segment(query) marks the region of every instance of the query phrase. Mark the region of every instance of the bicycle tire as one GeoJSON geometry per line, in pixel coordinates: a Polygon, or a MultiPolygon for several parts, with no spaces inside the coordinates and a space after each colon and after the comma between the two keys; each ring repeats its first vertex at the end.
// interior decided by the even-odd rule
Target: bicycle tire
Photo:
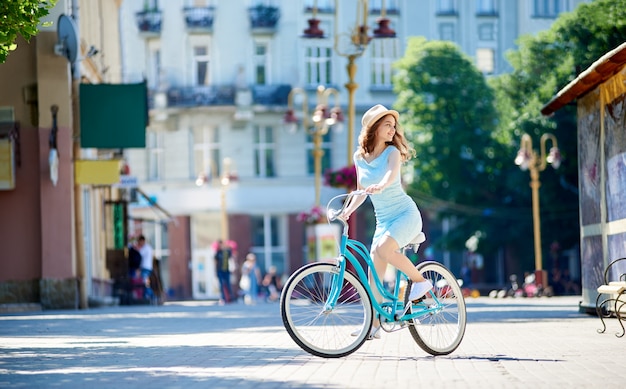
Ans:
{"type": "MultiPolygon", "coordinates": [[[[435,312],[425,314],[414,319],[412,325],[409,326],[409,330],[416,343],[426,352],[434,356],[451,354],[459,346],[464,336],[467,321],[465,300],[456,278],[445,266],[437,262],[430,261],[419,264],[418,268],[425,278],[430,280],[435,287],[424,297],[423,303],[430,307],[436,303],[431,293],[443,304],[442,309],[435,312]]],[[[408,303],[411,282],[409,281],[404,298],[405,304],[408,303]]]]}
{"type": "Polygon", "coordinates": [[[329,295],[332,277],[337,276],[339,268],[335,264],[325,263],[313,263],[304,266],[293,273],[286,283],[281,294],[280,309],[283,323],[288,333],[298,346],[313,355],[326,358],[338,358],[351,354],[361,347],[369,335],[373,320],[373,310],[369,296],[362,282],[351,272],[345,271],[340,295],[334,308],[325,311],[325,305],[329,295]]]}

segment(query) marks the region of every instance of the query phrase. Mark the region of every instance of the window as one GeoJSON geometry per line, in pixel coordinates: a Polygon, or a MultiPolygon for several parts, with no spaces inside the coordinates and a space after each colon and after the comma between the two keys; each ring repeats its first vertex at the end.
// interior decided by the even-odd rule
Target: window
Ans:
{"type": "MultiPolygon", "coordinates": [[[[331,135],[332,131],[328,131],[323,137],[322,135],[321,149],[324,153],[321,159],[321,174],[323,174],[326,170],[330,168],[331,154],[331,135]]],[[[310,176],[315,174],[315,160],[313,154],[314,148],[313,135],[307,134],[306,144],[307,156],[307,172],[310,176]]]]}
{"type": "Polygon", "coordinates": [[[398,9],[399,9],[398,4],[399,0],[369,0],[369,8],[370,12],[374,13],[381,13],[384,5],[386,12],[397,13],[398,9]]]}
{"type": "Polygon", "coordinates": [[[268,58],[267,54],[268,50],[267,44],[263,43],[256,43],[254,47],[254,54],[255,84],[260,85],[266,85],[268,82],[267,77],[268,63],[268,58]]]}
{"type": "Polygon", "coordinates": [[[493,24],[489,23],[483,23],[485,24],[480,24],[478,27],[478,32],[479,40],[484,41],[494,41],[495,39],[495,29],[493,24]]]}
{"type": "Polygon", "coordinates": [[[206,174],[207,179],[219,177],[220,173],[220,168],[219,133],[217,129],[212,127],[193,128],[193,160],[194,171],[192,176],[194,179],[202,173],[206,174]]]}
{"type": "Polygon", "coordinates": [[[332,50],[330,47],[318,46],[310,46],[305,48],[305,76],[306,84],[310,86],[329,85],[332,83],[332,65],[331,67],[332,50]]]}
{"type": "Polygon", "coordinates": [[[479,15],[494,15],[498,12],[496,12],[496,7],[495,0],[476,0],[476,13],[479,15]]]}
{"type": "Polygon", "coordinates": [[[163,178],[164,157],[163,140],[163,134],[149,130],[146,135],[147,139],[146,149],[147,153],[148,177],[146,178],[150,181],[155,181],[163,178]]]}
{"type": "Polygon", "coordinates": [[[274,129],[269,126],[254,126],[254,154],[255,176],[260,177],[276,177],[274,156],[275,154],[274,147],[275,149],[274,138],[274,129]]]}
{"type": "Polygon", "coordinates": [[[144,3],[144,7],[150,7],[150,9],[155,10],[159,9],[158,8],[158,0],[146,0],[144,3]]]}
{"type": "Polygon", "coordinates": [[[439,32],[440,40],[449,41],[455,42],[455,27],[453,23],[441,23],[439,26],[439,32]]]}
{"type": "Polygon", "coordinates": [[[308,10],[312,10],[314,6],[317,6],[318,11],[323,12],[330,12],[334,10],[335,2],[335,0],[305,0],[305,9],[308,10]]]}
{"type": "Polygon", "coordinates": [[[493,74],[495,70],[495,51],[490,48],[478,48],[476,54],[476,65],[479,70],[485,74],[493,74]]]}
{"type": "Polygon", "coordinates": [[[438,0],[437,9],[437,14],[442,15],[457,15],[456,0],[438,0]]]}
{"type": "Polygon", "coordinates": [[[396,61],[399,55],[398,40],[393,38],[391,39],[374,39],[370,44],[372,78],[371,82],[371,86],[377,88],[392,88],[392,76],[393,72],[392,67],[393,62],[396,61]]]}
{"type": "Polygon", "coordinates": [[[256,254],[258,264],[264,274],[268,270],[270,266],[276,266],[278,275],[284,273],[286,269],[286,248],[283,242],[283,219],[274,215],[267,214],[258,216],[252,216],[250,221],[252,237],[252,246],[251,251],[256,254]]]}
{"type": "Polygon", "coordinates": [[[195,85],[209,85],[209,53],[207,46],[193,46],[193,52],[194,78],[195,85]]]}
{"type": "Polygon", "coordinates": [[[147,75],[147,80],[149,88],[153,89],[157,89],[160,85],[160,80],[162,68],[160,47],[157,41],[153,41],[149,45],[147,75]]]}
{"type": "Polygon", "coordinates": [[[541,18],[553,18],[557,17],[560,12],[564,11],[564,7],[561,7],[562,0],[534,0],[534,16],[541,18]]]}

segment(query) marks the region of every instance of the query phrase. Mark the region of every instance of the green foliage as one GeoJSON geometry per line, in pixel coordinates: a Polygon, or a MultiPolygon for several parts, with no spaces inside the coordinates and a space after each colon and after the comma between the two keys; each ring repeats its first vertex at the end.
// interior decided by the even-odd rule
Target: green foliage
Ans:
{"type": "MultiPolygon", "coordinates": [[[[518,50],[508,53],[508,59],[514,69],[511,73],[490,80],[490,85],[494,88],[501,121],[498,131],[498,139],[518,147],[521,134],[528,133],[533,138],[535,151],[539,151],[539,138],[543,133],[550,132],[556,136],[564,160],[558,171],[548,168],[541,173],[540,203],[543,247],[547,247],[550,242],[557,241],[565,248],[574,246],[579,242],[578,213],[577,129],[575,107],[569,106],[563,108],[550,118],[544,117],[539,110],[555,96],[557,92],[607,52],[626,41],[626,0],[596,0],[590,3],[581,5],[574,11],[560,16],[550,29],[533,36],[523,36],[518,41],[518,50]]],[[[512,180],[508,189],[518,206],[527,208],[530,216],[531,203],[530,189],[512,180]]],[[[528,172],[519,172],[514,173],[528,179],[528,172]]]]}
{"type": "Polygon", "coordinates": [[[482,250],[495,250],[501,242],[497,232],[503,219],[485,217],[503,208],[506,199],[503,194],[505,180],[504,173],[513,160],[509,150],[498,141],[496,127],[498,118],[494,103],[494,94],[483,76],[457,46],[450,42],[430,41],[420,37],[409,39],[405,56],[396,63],[397,75],[393,83],[398,97],[395,106],[402,114],[402,124],[417,153],[415,164],[416,180],[408,190],[411,194],[424,200],[429,197],[439,200],[439,216],[455,216],[457,221],[453,233],[448,235],[442,245],[449,249],[464,249],[464,242],[478,230],[490,238],[491,248],[482,245],[482,250]]]}
{"type": "Polygon", "coordinates": [[[626,0],[596,0],[586,4],[581,4],[574,12],[564,15],[556,21],[552,29],[556,41],[565,48],[567,54],[575,60],[575,73],[579,73],[588,67],[603,55],[626,41],[626,0]]]}
{"type": "Polygon", "coordinates": [[[49,9],[53,8],[57,0],[40,1],[36,0],[3,0],[0,3],[0,63],[4,63],[10,51],[15,50],[17,46],[16,41],[19,34],[27,41],[38,33],[38,26],[40,19],[49,14],[49,9]]]}

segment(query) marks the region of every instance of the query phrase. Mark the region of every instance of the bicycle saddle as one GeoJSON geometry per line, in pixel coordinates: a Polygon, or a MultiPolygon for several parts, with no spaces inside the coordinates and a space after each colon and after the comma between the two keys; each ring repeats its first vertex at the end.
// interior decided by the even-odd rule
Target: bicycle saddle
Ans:
{"type": "Polygon", "coordinates": [[[407,244],[407,248],[412,246],[414,252],[417,252],[421,243],[422,243],[426,240],[425,233],[421,232],[418,234],[407,244]]]}

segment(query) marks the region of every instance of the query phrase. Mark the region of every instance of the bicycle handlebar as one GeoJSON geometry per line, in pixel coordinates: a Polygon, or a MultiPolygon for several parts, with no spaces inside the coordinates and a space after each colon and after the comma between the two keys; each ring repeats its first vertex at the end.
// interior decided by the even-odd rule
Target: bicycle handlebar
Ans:
{"type": "Polygon", "coordinates": [[[339,216],[350,202],[349,200],[354,196],[363,195],[367,195],[366,190],[356,190],[349,193],[336,196],[328,202],[328,208],[332,202],[336,199],[340,197],[347,197],[346,201],[344,201],[342,207],[338,210],[327,208],[327,217],[329,221],[333,221],[338,220],[344,223],[347,221],[343,218],[339,216]]]}

